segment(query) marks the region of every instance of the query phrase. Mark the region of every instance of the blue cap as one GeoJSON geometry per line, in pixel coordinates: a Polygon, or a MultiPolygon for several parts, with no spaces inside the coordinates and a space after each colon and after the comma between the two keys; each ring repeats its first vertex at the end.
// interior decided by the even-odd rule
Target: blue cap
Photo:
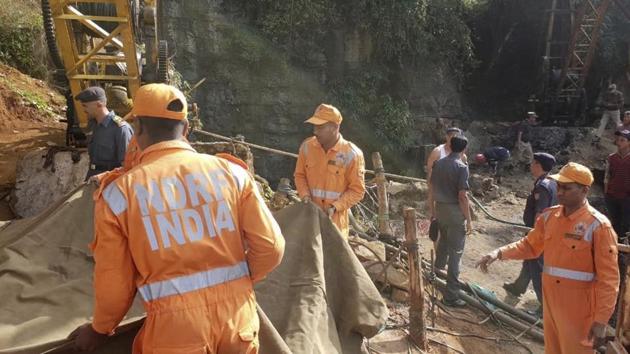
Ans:
{"type": "Polygon", "coordinates": [[[79,101],[84,103],[96,101],[106,101],[106,96],[105,92],[102,88],[97,86],[92,86],[94,87],[89,87],[79,93],[74,98],[79,101]]]}
{"type": "Polygon", "coordinates": [[[556,160],[554,156],[548,153],[542,152],[538,152],[533,154],[533,159],[539,163],[545,171],[551,171],[555,165],[556,164],[556,160]]]}

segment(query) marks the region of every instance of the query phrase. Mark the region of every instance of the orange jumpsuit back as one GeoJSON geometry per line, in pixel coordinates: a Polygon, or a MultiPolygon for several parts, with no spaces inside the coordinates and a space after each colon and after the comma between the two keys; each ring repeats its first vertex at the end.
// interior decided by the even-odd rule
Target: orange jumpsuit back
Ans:
{"type": "Polygon", "coordinates": [[[331,206],[335,207],[336,211],[332,217],[332,220],[346,238],[349,233],[349,221],[348,210],[364,198],[365,190],[365,183],[364,179],[365,165],[362,151],[352,143],[340,137],[338,142],[326,152],[315,137],[308,138],[301,145],[294,174],[297,191],[300,197],[310,196],[313,202],[325,211],[331,206]]]}
{"type": "Polygon", "coordinates": [[[252,284],[264,277],[280,263],[284,248],[284,242],[279,228],[257,190],[250,176],[243,168],[223,159],[196,153],[186,142],[173,140],[150,146],[141,152],[139,164],[106,186],[97,198],[95,208],[95,240],[92,246],[95,259],[94,281],[95,295],[93,329],[101,333],[111,333],[126,314],[137,291],[144,300],[147,318],[134,343],[134,353],[257,353],[258,320],[252,284]]]}
{"type": "Polygon", "coordinates": [[[523,239],[501,248],[501,259],[536,259],[544,250],[544,268],[542,280],[545,354],[567,354],[594,353],[592,341],[588,341],[588,334],[593,322],[607,323],[614,310],[619,285],[617,238],[607,218],[587,203],[569,216],[563,215],[563,206],[555,206],[547,209],[538,217],[533,230],[523,239]]]}

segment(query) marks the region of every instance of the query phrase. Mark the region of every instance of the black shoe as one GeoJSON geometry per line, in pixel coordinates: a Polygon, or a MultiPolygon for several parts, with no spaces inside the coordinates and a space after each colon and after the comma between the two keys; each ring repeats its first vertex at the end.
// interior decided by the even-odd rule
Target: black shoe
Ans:
{"type": "Polygon", "coordinates": [[[442,303],[447,306],[450,307],[462,307],[466,306],[467,303],[464,300],[460,299],[450,300],[442,299],[442,303]]]}
{"type": "Polygon", "coordinates": [[[526,313],[530,315],[538,318],[542,318],[543,316],[543,312],[542,305],[535,310],[526,310],[526,313]]]}
{"type": "Polygon", "coordinates": [[[504,282],[503,287],[507,292],[516,297],[520,297],[524,292],[518,290],[516,284],[512,283],[505,283],[504,282]]]}

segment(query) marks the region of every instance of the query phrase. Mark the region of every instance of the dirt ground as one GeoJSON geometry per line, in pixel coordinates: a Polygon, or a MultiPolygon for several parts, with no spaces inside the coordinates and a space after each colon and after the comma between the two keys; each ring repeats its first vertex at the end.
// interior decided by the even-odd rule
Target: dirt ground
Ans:
{"type": "MultiPolygon", "coordinates": [[[[476,309],[468,308],[445,311],[436,306],[437,316],[435,323],[436,330],[428,331],[428,337],[431,341],[429,353],[454,353],[458,351],[466,353],[543,353],[544,349],[542,344],[527,336],[520,337],[521,345],[510,339],[505,330],[490,321],[480,324],[487,317],[476,309]],[[487,338],[485,339],[469,336],[470,334],[487,338]]],[[[484,274],[473,266],[484,255],[496,248],[519,239],[525,234],[524,230],[496,222],[487,218],[479,208],[474,207],[477,219],[474,223],[474,233],[468,238],[462,260],[460,279],[480,286],[494,292],[499,299],[518,308],[529,310],[537,310],[538,302],[531,286],[519,299],[509,294],[502,288],[502,284],[517,277],[522,263],[515,261],[498,262],[492,265],[488,274],[484,274]]],[[[525,203],[525,196],[533,181],[527,174],[515,173],[504,178],[500,187],[501,195],[498,199],[484,204],[487,210],[496,217],[509,221],[520,223],[525,203]]],[[[422,353],[419,349],[409,342],[404,328],[391,328],[371,339],[369,343],[373,353],[422,353]]],[[[390,328],[406,324],[407,318],[407,305],[391,302],[390,328]]],[[[433,246],[427,235],[421,233],[420,244],[422,257],[428,260],[433,246]]],[[[402,221],[393,221],[395,229],[402,230],[402,221]]],[[[507,329],[512,336],[519,334],[516,330],[507,329]]],[[[431,321],[427,321],[428,326],[432,326],[431,321]]]]}
{"type": "Polygon", "coordinates": [[[53,89],[44,82],[25,75],[10,67],[0,64],[0,220],[8,220],[14,217],[6,202],[6,198],[15,183],[16,162],[28,152],[36,148],[53,145],[63,145],[65,141],[65,123],[59,122],[64,110],[65,100],[53,89]]]}

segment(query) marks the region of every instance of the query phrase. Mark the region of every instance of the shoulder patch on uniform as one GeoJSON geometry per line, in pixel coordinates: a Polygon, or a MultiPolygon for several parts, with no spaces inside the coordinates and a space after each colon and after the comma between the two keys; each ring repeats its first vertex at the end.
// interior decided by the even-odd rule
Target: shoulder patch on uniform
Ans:
{"type": "Polygon", "coordinates": [[[112,119],[119,127],[121,127],[127,124],[125,120],[119,116],[115,115],[114,116],[112,119]]]}
{"type": "Polygon", "coordinates": [[[355,156],[362,156],[363,154],[362,150],[353,143],[349,141],[348,142],[350,147],[353,152],[354,152],[355,156]]]}
{"type": "Polygon", "coordinates": [[[608,218],[603,214],[593,207],[589,205],[588,209],[592,216],[603,225],[608,225],[610,226],[611,224],[608,218]]]}

